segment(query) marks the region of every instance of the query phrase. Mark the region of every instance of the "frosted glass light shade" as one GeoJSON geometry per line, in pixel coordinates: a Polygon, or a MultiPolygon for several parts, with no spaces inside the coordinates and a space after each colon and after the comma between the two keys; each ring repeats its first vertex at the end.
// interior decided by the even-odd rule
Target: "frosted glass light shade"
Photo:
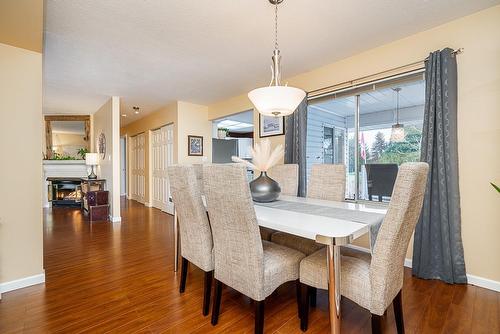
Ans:
{"type": "Polygon", "coordinates": [[[397,124],[392,125],[390,141],[393,142],[401,142],[405,140],[405,134],[404,125],[402,124],[397,123],[397,124]]]}
{"type": "Polygon", "coordinates": [[[85,159],[86,165],[93,166],[99,165],[98,164],[99,160],[98,153],[86,153],[85,155],[85,159]]]}
{"type": "Polygon", "coordinates": [[[249,98],[259,113],[268,116],[286,116],[292,114],[297,108],[306,95],[306,93],[302,90],[297,88],[285,86],[269,86],[255,89],[248,93],[249,98]]]}

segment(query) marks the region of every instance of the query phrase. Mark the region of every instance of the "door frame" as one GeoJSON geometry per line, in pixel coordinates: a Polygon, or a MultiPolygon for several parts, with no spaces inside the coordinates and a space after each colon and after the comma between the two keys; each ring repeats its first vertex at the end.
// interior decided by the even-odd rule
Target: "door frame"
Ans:
{"type": "Polygon", "coordinates": [[[120,137],[120,196],[125,196],[129,198],[129,178],[128,174],[129,168],[128,164],[129,164],[128,140],[128,137],[129,136],[125,135],[120,137]],[[122,178],[124,178],[125,182],[125,189],[122,189],[121,186],[122,178]],[[124,153],[126,157],[121,157],[122,153],[124,153]],[[121,144],[122,146],[122,139],[124,147],[122,151],[122,149],[121,144]],[[122,161],[124,162],[124,166],[123,166],[122,165],[122,161]],[[123,172],[123,167],[124,167],[124,171],[123,172]]]}

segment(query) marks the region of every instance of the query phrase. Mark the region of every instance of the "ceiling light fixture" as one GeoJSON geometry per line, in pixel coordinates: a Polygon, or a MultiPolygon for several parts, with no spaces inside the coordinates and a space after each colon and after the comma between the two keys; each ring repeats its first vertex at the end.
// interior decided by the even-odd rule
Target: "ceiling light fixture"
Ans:
{"type": "Polygon", "coordinates": [[[401,89],[402,88],[398,87],[393,89],[396,93],[397,98],[396,113],[396,124],[392,125],[390,141],[393,142],[403,142],[405,139],[405,132],[404,125],[399,123],[399,96],[401,89]]]}
{"type": "Polygon", "coordinates": [[[139,114],[139,110],[140,108],[136,106],[133,106],[133,109],[135,114],[139,114]]]}
{"type": "Polygon", "coordinates": [[[278,45],[278,5],[284,0],[269,0],[269,2],[275,6],[275,47],[272,58],[272,66],[271,64],[272,77],[269,86],[255,89],[249,92],[248,96],[255,107],[262,115],[279,117],[280,116],[286,116],[291,114],[296,110],[298,106],[307,94],[301,89],[287,86],[287,84],[281,86],[281,57],[278,45]]]}

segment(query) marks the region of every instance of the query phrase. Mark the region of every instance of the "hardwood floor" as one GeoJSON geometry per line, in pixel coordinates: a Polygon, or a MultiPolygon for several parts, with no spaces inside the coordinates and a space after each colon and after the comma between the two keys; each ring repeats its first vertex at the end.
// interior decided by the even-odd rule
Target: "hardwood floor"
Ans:
{"type": "MultiPolygon", "coordinates": [[[[249,299],[224,287],[218,325],[214,328],[210,323],[210,316],[202,317],[203,283],[203,271],[190,266],[185,294],[180,295],[178,289],[181,274],[173,272],[173,238],[172,217],[155,209],[147,208],[135,202],[122,200],[122,223],[89,223],[83,220],[79,210],[71,209],[46,210],[44,222],[44,257],[47,283],[3,294],[0,306],[0,333],[102,333],[106,332],[129,333],[253,333],[253,306],[249,299]]],[[[413,278],[407,268],[403,293],[403,306],[405,318],[406,333],[500,333],[500,294],[474,286],[448,285],[438,281],[426,281],[413,278]]],[[[295,286],[293,282],[278,289],[266,302],[265,332],[287,334],[300,333],[295,294],[295,286]]],[[[342,300],[342,333],[370,333],[369,313],[347,300],[342,300]]],[[[311,308],[308,333],[327,333],[329,326],[326,291],[318,291],[317,308],[311,308]]],[[[383,320],[384,333],[396,333],[393,311],[391,307],[383,320]]]]}

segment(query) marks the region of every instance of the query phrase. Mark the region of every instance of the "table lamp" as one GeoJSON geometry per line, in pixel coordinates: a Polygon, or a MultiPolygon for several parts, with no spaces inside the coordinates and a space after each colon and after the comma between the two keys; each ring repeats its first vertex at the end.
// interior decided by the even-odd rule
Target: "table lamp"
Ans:
{"type": "Polygon", "coordinates": [[[86,153],[85,157],[85,161],[87,166],[91,166],[91,173],[92,174],[88,175],[88,179],[97,179],[97,175],[94,172],[94,166],[97,166],[99,157],[98,158],[98,153],[86,153]]]}

